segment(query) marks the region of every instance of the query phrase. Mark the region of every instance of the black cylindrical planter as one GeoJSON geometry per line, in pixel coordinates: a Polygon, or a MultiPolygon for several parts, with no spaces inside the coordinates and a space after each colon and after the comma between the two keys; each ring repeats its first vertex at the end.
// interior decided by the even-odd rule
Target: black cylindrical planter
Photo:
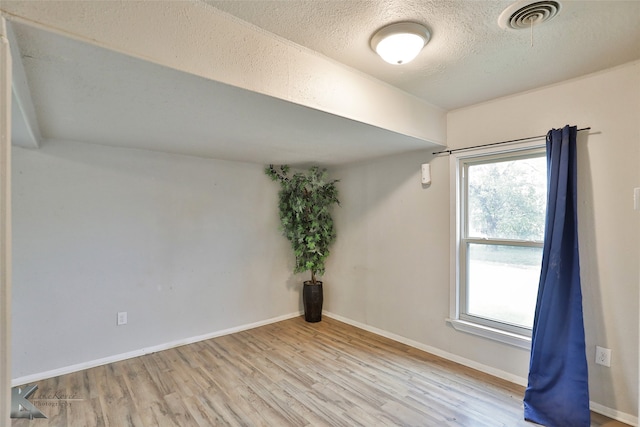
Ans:
{"type": "Polygon", "coordinates": [[[317,281],[315,285],[310,281],[305,281],[303,287],[303,301],[305,317],[305,320],[312,323],[321,321],[323,300],[323,296],[322,281],[317,281]]]}

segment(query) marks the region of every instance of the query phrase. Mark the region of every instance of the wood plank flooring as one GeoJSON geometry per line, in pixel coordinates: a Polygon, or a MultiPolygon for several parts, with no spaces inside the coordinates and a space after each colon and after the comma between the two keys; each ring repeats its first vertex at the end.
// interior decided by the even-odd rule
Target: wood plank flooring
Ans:
{"type": "MultiPolygon", "coordinates": [[[[522,420],[523,388],[326,317],[321,323],[311,324],[296,318],[266,326],[38,382],[39,388],[30,399],[49,418],[31,420],[12,420],[12,427],[95,426],[113,427],[140,426],[432,426],[514,427],[535,425],[522,420]]],[[[604,427],[625,426],[593,413],[592,426],[604,427]]]]}

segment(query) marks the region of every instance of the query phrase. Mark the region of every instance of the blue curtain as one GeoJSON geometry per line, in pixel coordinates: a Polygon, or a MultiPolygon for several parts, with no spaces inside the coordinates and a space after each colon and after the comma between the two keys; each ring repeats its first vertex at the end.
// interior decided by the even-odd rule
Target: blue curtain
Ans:
{"type": "Polygon", "coordinates": [[[577,230],[577,208],[576,189],[577,173],[576,142],[577,128],[566,125],[563,129],[549,131],[546,141],[547,155],[547,187],[548,193],[542,265],[532,336],[532,343],[528,384],[524,398],[524,419],[550,427],[590,427],[590,419],[587,364],[586,360],[577,230]]]}

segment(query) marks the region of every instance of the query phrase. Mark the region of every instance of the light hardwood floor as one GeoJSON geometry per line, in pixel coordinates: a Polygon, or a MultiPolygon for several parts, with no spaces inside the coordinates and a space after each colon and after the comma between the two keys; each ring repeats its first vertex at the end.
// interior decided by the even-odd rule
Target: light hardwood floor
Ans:
{"type": "MultiPolygon", "coordinates": [[[[30,399],[49,419],[13,420],[12,427],[81,426],[384,426],[535,426],[522,420],[522,387],[470,369],[324,316],[323,322],[311,324],[296,318],[250,330],[38,382],[39,388],[30,399]]],[[[592,426],[625,426],[594,414],[592,426]]]]}

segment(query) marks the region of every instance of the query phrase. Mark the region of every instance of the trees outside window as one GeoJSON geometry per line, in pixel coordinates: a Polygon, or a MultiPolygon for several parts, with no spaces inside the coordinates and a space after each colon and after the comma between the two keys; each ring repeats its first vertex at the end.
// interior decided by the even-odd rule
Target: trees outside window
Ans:
{"type": "Polygon", "coordinates": [[[512,334],[530,336],[535,308],[540,273],[546,204],[546,159],[544,149],[477,156],[469,156],[458,160],[458,198],[456,206],[459,222],[458,226],[456,286],[457,319],[512,334]]]}

